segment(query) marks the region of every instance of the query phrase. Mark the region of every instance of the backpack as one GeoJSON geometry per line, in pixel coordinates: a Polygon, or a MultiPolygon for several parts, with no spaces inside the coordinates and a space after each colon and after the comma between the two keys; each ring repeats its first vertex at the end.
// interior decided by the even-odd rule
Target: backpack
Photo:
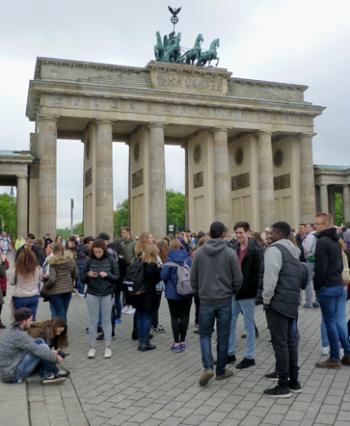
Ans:
{"type": "Polygon", "coordinates": [[[193,290],[190,281],[190,273],[191,271],[189,265],[188,267],[185,262],[183,266],[178,264],[174,262],[168,262],[163,266],[167,265],[168,266],[172,266],[177,268],[177,281],[176,290],[179,295],[184,296],[188,296],[193,294],[193,290]]]}
{"type": "Polygon", "coordinates": [[[139,259],[135,259],[129,266],[126,271],[126,273],[123,281],[123,285],[129,294],[134,295],[139,295],[145,293],[146,289],[146,285],[144,281],[144,267],[143,262],[139,259]]]}

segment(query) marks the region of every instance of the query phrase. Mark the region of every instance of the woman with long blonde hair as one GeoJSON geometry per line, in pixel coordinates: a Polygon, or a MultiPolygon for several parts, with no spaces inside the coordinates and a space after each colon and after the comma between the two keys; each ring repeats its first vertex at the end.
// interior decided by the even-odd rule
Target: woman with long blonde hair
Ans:
{"type": "Polygon", "coordinates": [[[34,322],[35,321],[39,300],[39,289],[41,269],[39,265],[36,257],[30,248],[24,246],[23,249],[19,251],[15,264],[15,271],[13,284],[15,287],[13,294],[12,300],[15,310],[24,307],[31,309],[34,322]]]}

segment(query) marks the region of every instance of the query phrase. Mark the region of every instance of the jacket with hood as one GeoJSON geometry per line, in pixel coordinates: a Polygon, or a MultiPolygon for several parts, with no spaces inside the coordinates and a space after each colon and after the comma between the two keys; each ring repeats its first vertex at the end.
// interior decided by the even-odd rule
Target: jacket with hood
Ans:
{"type": "MultiPolygon", "coordinates": [[[[248,243],[248,250],[247,254],[244,258],[242,264],[243,283],[238,293],[236,294],[235,299],[239,300],[251,298],[256,298],[257,294],[261,271],[263,270],[262,265],[262,249],[258,247],[255,241],[249,238],[248,243]]],[[[238,242],[234,247],[238,255],[240,251],[240,245],[238,242]]]]}
{"type": "Polygon", "coordinates": [[[54,255],[48,257],[49,271],[49,276],[48,280],[45,284],[45,296],[55,295],[60,294],[69,293],[73,291],[74,284],[74,280],[76,279],[78,274],[76,264],[72,254],[70,251],[66,251],[63,255],[58,256],[54,255]]]}
{"type": "Polygon", "coordinates": [[[300,300],[300,290],[306,286],[308,278],[308,272],[304,264],[299,260],[300,256],[300,249],[287,239],[281,239],[268,247],[265,253],[264,262],[264,268],[263,291],[262,295],[264,304],[269,306],[275,311],[284,316],[297,319],[298,315],[298,308],[300,300]]]}
{"type": "Polygon", "coordinates": [[[30,327],[27,331],[30,336],[35,339],[40,338],[44,339],[49,347],[57,349],[66,347],[68,346],[67,329],[59,336],[55,336],[54,328],[52,319],[49,320],[41,321],[42,322],[37,321],[33,322],[30,327]]]}
{"type": "Polygon", "coordinates": [[[212,304],[222,304],[231,300],[234,294],[237,294],[242,284],[242,275],[237,255],[233,249],[229,247],[226,241],[219,238],[215,238],[207,241],[202,247],[197,250],[192,266],[191,273],[191,285],[195,295],[199,296],[201,303],[212,304]]]}
{"type": "MultiPolygon", "coordinates": [[[[177,286],[178,278],[177,267],[168,265],[165,263],[162,269],[161,274],[161,278],[164,282],[165,286],[165,298],[173,300],[181,300],[185,298],[192,297],[192,295],[188,296],[182,296],[177,293],[177,286]]],[[[167,262],[173,262],[178,264],[182,266],[185,264],[190,268],[192,263],[192,258],[188,254],[187,249],[178,249],[176,250],[171,250],[168,257],[167,262]]]]}
{"type": "Polygon", "coordinates": [[[339,239],[336,228],[329,228],[318,233],[317,237],[315,257],[314,282],[314,289],[317,290],[323,287],[331,287],[341,285],[343,285],[342,273],[343,269],[343,264],[341,250],[339,243],[339,239]]]}
{"type": "Polygon", "coordinates": [[[102,297],[107,296],[114,293],[120,276],[117,261],[106,252],[101,258],[96,258],[93,253],[89,259],[81,275],[81,281],[87,284],[87,293],[96,296],[102,297]],[[107,276],[103,278],[98,275],[97,277],[89,277],[88,275],[89,271],[100,273],[101,272],[106,272],[107,276]]]}

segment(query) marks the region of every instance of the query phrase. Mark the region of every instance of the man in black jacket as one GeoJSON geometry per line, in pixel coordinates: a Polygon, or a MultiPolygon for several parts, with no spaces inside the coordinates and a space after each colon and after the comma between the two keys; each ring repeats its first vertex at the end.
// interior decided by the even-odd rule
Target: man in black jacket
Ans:
{"type": "Polygon", "coordinates": [[[259,248],[254,240],[249,239],[250,224],[242,221],[235,224],[234,229],[238,242],[234,247],[236,251],[239,261],[243,277],[243,284],[239,291],[232,299],[232,313],[228,354],[228,362],[235,362],[236,336],[236,325],[238,316],[242,311],[247,336],[246,349],[244,359],[235,368],[242,369],[247,368],[255,365],[255,323],[254,319],[255,311],[256,298],[259,280],[259,275],[261,268],[261,263],[262,249],[259,248]]]}
{"type": "MultiPolygon", "coordinates": [[[[341,364],[350,366],[350,346],[346,330],[337,319],[338,317],[338,311],[342,303],[346,302],[347,294],[342,278],[343,264],[341,250],[336,228],[333,225],[333,217],[327,213],[318,213],[315,217],[315,227],[318,239],[316,245],[314,279],[314,287],[317,299],[320,305],[323,319],[326,327],[330,346],[330,357],[325,361],[316,363],[316,367],[323,368],[340,368],[341,364]],[[339,341],[344,349],[344,355],[340,363],[339,346],[339,341]]],[[[344,324],[347,320],[344,318],[344,324]]]]}

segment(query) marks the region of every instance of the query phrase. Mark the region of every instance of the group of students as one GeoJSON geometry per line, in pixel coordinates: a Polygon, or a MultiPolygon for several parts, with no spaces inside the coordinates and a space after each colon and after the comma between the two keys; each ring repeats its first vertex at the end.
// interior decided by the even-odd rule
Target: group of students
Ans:
{"type": "MultiPolygon", "coordinates": [[[[231,377],[233,373],[225,365],[236,362],[236,325],[238,317],[242,312],[247,337],[244,357],[236,366],[239,370],[255,366],[255,340],[257,332],[254,318],[256,304],[263,303],[276,359],[275,371],[266,375],[267,379],[278,380],[277,387],[263,391],[266,395],[276,397],[289,397],[291,392],[301,392],[301,386],[298,380],[298,338],[297,321],[302,289],[310,283],[310,273],[300,260],[300,253],[295,235],[286,223],[279,221],[261,235],[252,233],[247,222],[239,222],[234,225],[235,239],[232,239],[225,225],[220,222],[213,222],[209,234],[197,238],[183,234],[156,242],[149,232],[142,233],[136,242],[127,227],[122,229],[121,240],[110,243],[108,234],[102,233],[95,238],[85,237],[80,248],[71,238],[64,247],[62,242],[45,244],[46,255],[41,268],[33,239],[28,239],[23,247],[17,252],[15,265],[13,302],[15,325],[0,344],[0,375],[7,381],[20,381],[29,374],[29,365],[38,365],[44,383],[63,382],[68,372],[55,366],[62,362],[62,351],[67,342],[57,337],[67,334],[67,313],[75,282],[80,293],[85,295],[89,318],[88,335],[89,344],[88,359],[96,358],[96,339],[104,339],[104,359],[112,358],[111,342],[115,325],[120,319],[122,304],[134,307],[134,316],[132,338],[138,341],[137,349],[142,352],[157,349],[150,341],[152,324],[155,331],[165,331],[158,321],[158,312],[163,292],[168,302],[173,338],[170,350],[175,353],[186,351],[186,338],[193,298],[196,304],[195,329],[199,334],[204,371],[199,380],[200,386],[205,386],[214,376],[214,360],[211,349],[211,337],[215,327],[217,338],[216,380],[222,380],[231,377]],[[26,332],[34,329],[32,322],[36,317],[39,295],[49,301],[52,320],[39,328],[42,332],[33,336],[43,340],[26,341],[21,350],[23,359],[19,362],[20,356],[11,356],[18,363],[15,367],[7,358],[18,349],[15,342],[26,332]],[[137,292],[131,285],[136,283],[135,270],[142,278],[142,283],[137,292]],[[43,343],[52,348],[55,359],[42,347],[43,343]],[[39,345],[40,349],[35,352],[32,345],[39,345]],[[31,362],[23,360],[27,354],[31,362]]],[[[336,368],[350,364],[350,347],[344,336],[345,305],[340,303],[346,290],[344,274],[345,264],[331,216],[327,214],[316,215],[315,224],[319,229],[315,251],[315,275],[313,281],[323,320],[323,331],[329,340],[330,358],[316,365],[323,368],[336,368]],[[339,340],[344,350],[343,362],[339,362],[339,340]]],[[[8,267],[6,256],[2,255],[2,270],[8,267]]]]}

